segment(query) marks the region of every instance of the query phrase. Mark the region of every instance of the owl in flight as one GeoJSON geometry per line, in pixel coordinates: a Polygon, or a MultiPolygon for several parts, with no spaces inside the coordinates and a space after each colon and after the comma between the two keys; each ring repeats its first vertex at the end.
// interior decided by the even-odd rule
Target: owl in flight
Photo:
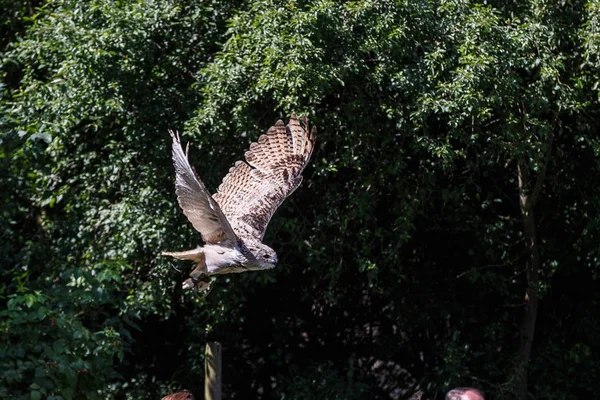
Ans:
{"type": "Polygon", "coordinates": [[[211,275],[267,269],[273,268],[277,262],[277,253],[262,242],[267,225],[277,208],[302,182],[302,172],[307,164],[313,151],[316,137],[316,126],[308,132],[308,122],[305,117],[300,120],[293,113],[287,126],[280,120],[254,143],[245,154],[246,161],[237,161],[224,178],[216,193],[212,196],[189,163],[187,156],[189,144],[184,154],[178,134],[172,132],[172,156],[176,174],[175,189],[179,204],[184,214],[201,235],[205,245],[188,251],[162,253],[182,260],[192,260],[197,265],[183,285],[183,289],[205,290],[209,285],[211,275]]]}

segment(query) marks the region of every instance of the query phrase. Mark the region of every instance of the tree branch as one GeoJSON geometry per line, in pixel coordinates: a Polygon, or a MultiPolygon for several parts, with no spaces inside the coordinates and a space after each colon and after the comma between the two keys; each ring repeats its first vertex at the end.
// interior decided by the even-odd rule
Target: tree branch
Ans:
{"type": "Polygon", "coordinates": [[[518,187],[519,191],[519,195],[520,207],[523,213],[525,213],[529,210],[531,203],[530,197],[527,191],[527,184],[529,181],[529,170],[527,165],[523,158],[520,158],[517,162],[518,187]]]}
{"type": "Polygon", "coordinates": [[[551,158],[552,146],[553,146],[554,134],[551,130],[546,139],[546,147],[544,157],[543,165],[538,174],[537,175],[536,181],[529,200],[529,207],[534,206],[538,199],[542,189],[544,183],[548,165],[551,158]]]}

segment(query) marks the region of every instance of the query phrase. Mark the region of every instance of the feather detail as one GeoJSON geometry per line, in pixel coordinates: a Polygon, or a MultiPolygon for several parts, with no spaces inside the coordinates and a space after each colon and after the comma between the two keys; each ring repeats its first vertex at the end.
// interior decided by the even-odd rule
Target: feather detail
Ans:
{"type": "Polygon", "coordinates": [[[280,120],[264,134],[260,136],[257,142],[252,143],[245,155],[247,163],[239,160],[225,177],[217,192],[213,197],[220,206],[235,233],[241,238],[250,237],[262,241],[267,226],[273,214],[281,204],[302,182],[302,173],[311,156],[316,138],[316,129],[314,125],[309,135],[307,131],[308,121],[304,117],[301,123],[293,113],[287,126],[280,120]]]}
{"type": "Polygon", "coordinates": [[[236,242],[237,238],[224,214],[218,204],[212,197],[207,189],[194,170],[190,165],[187,156],[189,147],[189,143],[184,154],[178,134],[170,131],[173,140],[172,153],[173,162],[176,173],[176,179],[175,183],[177,198],[180,206],[184,214],[192,224],[196,230],[200,232],[204,241],[208,243],[215,243],[228,242],[231,246],[236,242]]]}

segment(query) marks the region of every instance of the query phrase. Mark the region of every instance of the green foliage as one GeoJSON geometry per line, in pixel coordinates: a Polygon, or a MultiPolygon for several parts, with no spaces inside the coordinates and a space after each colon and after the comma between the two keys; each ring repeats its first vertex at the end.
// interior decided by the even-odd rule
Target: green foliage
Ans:
{"type": "MultiPolygon", "coordinates": [[[[72,399],[84,394],[90,398],[101,398],[95,394],[99,385],[104,384],[117,377],[112,367],[114,359],[123,360],[124,350],[120,333],[112,326],[110,319],[105,321],[104,326],[86,327],[81,319],[97,320],[94,316],[83,314],[97,306],[92,299],[102,296],[89,293],[73,293],[70,302],[82,302],[86,305],[80,309],[71,307],[66,303],[53,303],[51,298],[38,292],[10,295],[4,311],[0,312],[2,323],[0,327],[3,333],[3,340],[0,348],[3,385],[0,389],[0,395],[5,398],[25,399],[32,398],[72,399]]],[[[112,296],[104,295],[105,301],[112,300],[112,296]]],[[[95,291],[99,292],[103,289],[101,283],[95,291]]]]}
{"type": "Polygon", "coordinates": [[[598,1],[552,2],[375,1],[129,2],[92,1],[6,4],[0,95],[1,275],[0,397],[31,398],[149,398],[183,386],[201,394],[205,340],[223,342],[225,397],[240,398],[406,398],[421,389],[431,398],[453,386],[477,385],[494,398],[512,398],[528,255],[519,206],[517,161],[528,169],[533,180],[547,172],[535,214],[541,246],[540,307],[529,371],[529,392],[537,398],[593,398],[598,372],[598,280],[599,145],[597,131],[600,70],[598,1]],[[208,187],[215,189],[227,169],[271,123],[294,112],[307,115],[319,128],[318,144],[300,189],[284,203],[271,222],[265,240],[280,253],[276,270],[221,277],[206,301],[180,293],[182,279],[158,253],[192,247],[201,240],[175,206],[167,129],[184,129],[191,141],[190,158],[208,187]],[[13,15],[28,15],[15,24],[13,15]]]}
{"type": "MultiPolygon", "coordinates": [[[[31,337],[31,347],[11,355],[6,365],[29,364],[16,375],[3,375],[15,396],[18,388],[29,388],[38,363],[56,363],[61,373],[37,389],[44,397],[54,394],[67,398],[83,393],[89,396],[119,389],[108,384],[120,375],[116,367],[124,352],[133,341],[130,333],[140,329],[135,322],[143,316],[158,315],[167,319],[171,312],[171,284],[166,260],[157,257],[168,231],[174,242],[186,238],[175,231],[184,227],[173,204],[168,155],[167,128],[181,126],[174,114],[185,120],[185,109],[199,100],[191,88],[192,72],[207,60],[224,22],[209,4],[122,3],[96,2],[47,3],[32,16],[33,25],[23,40],[13,43],[14,49],[3,54],[5,72],[20,64],[18,80],[8,73],[3,99],[2,177],[8,191],[2,193],[3,231],[3,275],[6,304],[18,293],[47,293],[46,308],[56,321],[66,320],[60,336],[31,337]],[[60,351],[33,349],[61,341],[66,348],[70,337],[81,338],[81,350],[74,349],[66,357],[60,351]],[[71,372],[84,368],[88,371],[84,387],[71,372]]],[[[28,317],[24,307],[14,307],[7,325],[22,318],[5,343],[9,345],[24,330],[46,329],[50,318],[37,320],[28,317]]]]}

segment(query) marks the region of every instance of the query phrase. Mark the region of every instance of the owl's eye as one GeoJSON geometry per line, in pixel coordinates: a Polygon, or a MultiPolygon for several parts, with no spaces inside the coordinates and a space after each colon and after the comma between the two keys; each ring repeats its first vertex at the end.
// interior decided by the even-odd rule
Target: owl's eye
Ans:
{"type": "Polygon", "coordinates": [[[270,258],[268,254],[266,254],[262,256],[266,259],[269,259],[270,258]]]}

